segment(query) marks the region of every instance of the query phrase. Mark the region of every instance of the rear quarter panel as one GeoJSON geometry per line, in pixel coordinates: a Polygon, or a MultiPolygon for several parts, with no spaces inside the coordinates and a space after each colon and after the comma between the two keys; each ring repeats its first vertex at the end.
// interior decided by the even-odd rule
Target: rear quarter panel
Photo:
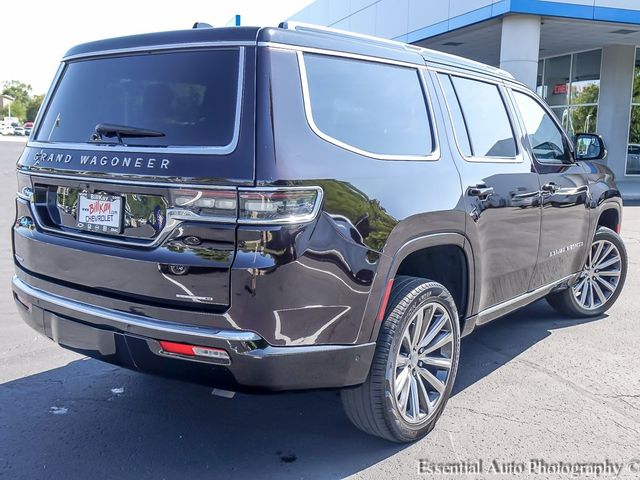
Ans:
{"type": "MultiPolygon", "coordinates": [[[[307,122],[297,57],[294,51],[262,47],[258,54],[258,81],[256,181],[258,185],[321,185],[325,196],[320,220],[309,238],[314,245],[317,236],[323,237],[320,250],[305,249],[297,252],[297,261],[318,270],[327,270],[333,258],[342,261],[341,273],[330,271],[340,278],[328,278],[323,288],[315,288],[304,298],[308,305],[330,305],[336,300],[335,287],[348,291],[365,287],[368,295],[349,294],[344,298],[353,308],[335,324],[346,323],[352,325],[331,341],[354,342],[369,340],[393,258],[407,242],[430,233],[455,232],[464,235],[465,219],[459,176],[452,161],[445,154],[436,161],[380,160],[357,154],[327,141],[316,135],[307,122]]],[[[259,276],[254,284],[256,292],[262,289],[285,288],[286,277],[276,280],[278,275],[271,275],[270,286],[259,276]]],[[[302,315],[289,321],[293,324],[306,321],[302,315]]],[[[331,313],[328,309],[323,321],[331,321],[331,313]]],[[[309,276],[299,276],[300,282],[308,282],[309,276]]],[[[433,112],[440,123],[440,111],[433,112]]]]}

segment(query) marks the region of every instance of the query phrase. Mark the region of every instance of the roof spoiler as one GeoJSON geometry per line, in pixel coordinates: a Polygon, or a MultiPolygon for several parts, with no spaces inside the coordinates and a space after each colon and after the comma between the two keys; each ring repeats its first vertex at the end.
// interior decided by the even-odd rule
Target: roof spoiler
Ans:
{"type": "Polygon", "coordinates": [[[203,22],[195,22],[192,27],[193,29],[208,28],[212,28],[214,27],[210,24],[203,22]]]}

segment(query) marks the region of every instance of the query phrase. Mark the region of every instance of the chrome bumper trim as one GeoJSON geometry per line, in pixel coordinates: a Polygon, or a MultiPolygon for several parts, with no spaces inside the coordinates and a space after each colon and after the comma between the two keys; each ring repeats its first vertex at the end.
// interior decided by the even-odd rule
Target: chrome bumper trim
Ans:
{"type": "Polygon", "coordinates": [[[260,336],[254,332],[237,330],[212,329],[191,325],[170,323],[134,314],[117,311],[93,305],[82,303],[49,293],[31,286],[14,276],[12,281],[13,289],[41,302],[55,305],[67,309],[107,320],[122,332],[130,332],[133,327],[157,332],[184,335],[189,335],[214,340],[249,342],[263,340],[260,336]]]}

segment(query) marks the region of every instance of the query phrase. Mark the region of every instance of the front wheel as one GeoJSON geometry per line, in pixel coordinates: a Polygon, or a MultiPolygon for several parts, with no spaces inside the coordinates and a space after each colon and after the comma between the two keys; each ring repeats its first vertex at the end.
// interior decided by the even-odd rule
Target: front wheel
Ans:
{"type": "Polygon", "coordinates": [[[555,309],[564,314],[575,317],[589,317],[601,315],[613,305],[619,296],[624,285],[627,272],[627,254],[625,246],[620,236],[613,231],[605,227],[599,227],[594,237],[586,263],[573,286],[567,289],[549,294],[546,299],[555,309]]]}
{"type": "Polygon", "coordinates": [[[446,288],[438,283],[419,278],[400,276],[395,279],[386,318],[381,327],[370,373],[365,384],[341,390],[341,397],[347,416],[360,429],[370,434],[396,442],[409,442],[419,439],[431,431],[440,416],[451,393],[458,365],[460,338],[458,316],[455,303],[446,288]]]}

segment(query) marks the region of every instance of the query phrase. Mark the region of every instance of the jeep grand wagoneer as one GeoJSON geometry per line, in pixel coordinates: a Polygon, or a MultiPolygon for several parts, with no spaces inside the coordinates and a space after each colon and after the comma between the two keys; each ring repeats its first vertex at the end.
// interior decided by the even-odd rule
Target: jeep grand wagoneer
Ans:
{"type": "Polygon", "coordinates": [[[220,389],[249,391],[340,388],[348,417],[362,430],[397,442],[411,441],[429,433],[444,409],[456,376],[461,336],[498,317],[545,296],[563,314],[579,316],[600,315],[615,302],[624,284],[628,259],[619,235],[622,203],[611,172],[598,161],[607,153],[598,135],[567,136],[548,107],[535,94],[502,70],[418,47],[310,26],[289,24],[276,28],[204,28],[103,40],[74,47],[65,55],[18,166],[17,214],[13,232],[15,271],[13,290],[18,308],[26,323],[64,347],[123,367],[212,385],[220,389]]]}

